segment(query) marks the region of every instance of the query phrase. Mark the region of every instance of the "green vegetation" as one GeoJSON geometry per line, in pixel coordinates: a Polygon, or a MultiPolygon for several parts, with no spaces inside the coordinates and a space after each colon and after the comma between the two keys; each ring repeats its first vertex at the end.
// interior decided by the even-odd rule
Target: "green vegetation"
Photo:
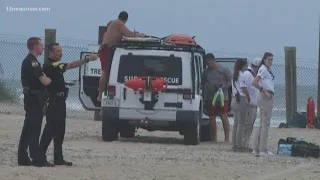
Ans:
{"type": "Polygon", "coordinates": [[[15,102],[17,99],[15,95],[8,89],[2,86],[0,86],[0,101],[4,101],[15,102]]]}

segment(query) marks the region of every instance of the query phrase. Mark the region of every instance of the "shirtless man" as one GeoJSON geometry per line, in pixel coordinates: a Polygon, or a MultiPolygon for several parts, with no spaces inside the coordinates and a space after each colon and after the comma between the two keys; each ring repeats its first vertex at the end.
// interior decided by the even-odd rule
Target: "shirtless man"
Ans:
{"type": "Polygon", "coordinates": [[[99,82],[99,93],[97,99],[99,101],[101,101],[102,95],[102,93],[105,87],[104,87],[106,83],[106,77],[108,80],[109,76],[109,74],[107,78],[107,73],[109,73],[110,66],[114,51],[115,50],[111,47],[121,42],[123,36],[128,37],[142,37],[146,36],[143,33],[133,32],[128,29],[125,25],[128,19],[128,13],[124,11],[121,11],[117,19],[109,22],[107,26],[107,31],[104,33],[102,42],[99,51],[99,57],[100,57],[102,73],[99,82]]]}

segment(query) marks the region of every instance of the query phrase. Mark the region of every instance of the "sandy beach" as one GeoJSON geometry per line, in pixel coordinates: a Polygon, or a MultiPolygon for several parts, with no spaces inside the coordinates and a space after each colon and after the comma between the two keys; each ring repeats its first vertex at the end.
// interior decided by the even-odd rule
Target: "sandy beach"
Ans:
{"type": "MultiPolygon", "coordinates": [[[[231,151],[231,145],[223,143],[202,143],[197,146],[187,146],[183,145],[183,137],[175,132],[147,132],[139,129],[136,137],[132,139],[120,139],[114,142],[103,142],[101,138],[101,122],[89,120],[67,119],[67,126],[66,135],[64,143],[64,157],[74,163],[73,167],[57,166],[51,168],[23,167],[17,166],[17,147],[24,116],[0,114],[0,146],[1,150],[0,163],[0,180],[51,180],[55,179],[64,180],[110,180],[206,180],[233,180],[231,179],[244,180],[252,179],[255,180],[267,180],[271,179],[280,180],[288,180],[319,179],[320,173],[320,163],[319,159],[309,158],[300,158],[275,156],[269,157],[255,157],[251,154],[247,153],[236,153],[231,151]]],[[[281,129],[271,128],[268,144],[270,150],[276,153],[277,149],[277,143],[280,138],[304,136],[304,140],[320,144],[320,130],[293,129],[281,129]]],[[[223,140],[223,133],[221,125],[219,123],[219,141],[223,140]]],[[[51,143],[48,154],[48,159],[52,161],[52,145],[51,143]]]]}

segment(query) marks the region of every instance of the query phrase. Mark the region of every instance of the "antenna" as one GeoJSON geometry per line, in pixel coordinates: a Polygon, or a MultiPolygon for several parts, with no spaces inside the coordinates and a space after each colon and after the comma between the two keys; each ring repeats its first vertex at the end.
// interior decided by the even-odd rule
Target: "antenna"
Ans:
{"type": "MultiPolygon", "coordinates": [[[[319,20],[318,24],[319,22],[319,27],[318,32],[319,30],[319,35],[318,39],[319,37],[318,48],[318,88],[319,90],[320,86],[320,14],[319,12],[318,22],[319,20]]],[[[320,114],[320,105],[319,107],[320,101],[320,91],[318,90],[317,98],[317,115],[319,118],[320,114]]]]}

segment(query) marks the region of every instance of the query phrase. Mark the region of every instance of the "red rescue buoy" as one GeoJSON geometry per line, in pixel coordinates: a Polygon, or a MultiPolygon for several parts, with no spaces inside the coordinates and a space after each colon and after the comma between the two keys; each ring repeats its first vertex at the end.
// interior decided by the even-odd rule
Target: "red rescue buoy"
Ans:
{"type": "Polygon", "coordinates": [[[124,83],[125,86],[134,90],[135,91],[140,91],[149,90],[154,92],[158,92],[163,90],[167,88],[168,84],[167,81],[162,78],[157,77],[153,77],[147,76],[149,77],[138,77],[128,80],[124,83]]]}
{"type": "Polygon", "coordinates": [[[307,120],[306,125],[307,123],[306,128],[310,129],[308,128],[310,128],[314,129],[315,127],[315,105],[314,101],[312,97],[309,97],[307,102],[306,119],[307,120]]]}

